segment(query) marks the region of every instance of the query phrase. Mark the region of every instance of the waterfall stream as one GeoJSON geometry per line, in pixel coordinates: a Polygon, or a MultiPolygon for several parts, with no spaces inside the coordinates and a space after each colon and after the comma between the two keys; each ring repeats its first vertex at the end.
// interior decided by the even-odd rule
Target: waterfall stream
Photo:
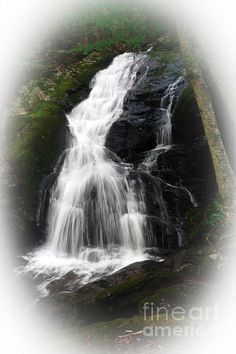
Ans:
{"type": "Polygon", "coordinates": [[[146,59],[146,54],[125,53],[116,57],[108,68],[97,73],[91,84],[92,88],[89,97],[73,109],[71,113],[67,116],[71,137],[58,178],[52,189],[51,193],[48,220],[48,237],[44,247],[33,253],[27,266],[30,271],[61,271],[66,272],[71,269],[77,270],[85,282],[99,274],[105,274],[122,267],[133,262],[145,259],[144,248],[144,232],[145,220],[143,194],[142,189],[137,190],[136,186],[127,177],[130,167],[114,162],[110,156],[111,152],[105,148],[105,139],[110,127],[122,114],[123,102],[128,91],[135,83],[137,72],[146,59]]]}
{"type": "Polygon", "coordinates": [[[67,150],[58,180],[51,194],[51,202],[49,214],[49,225],[47,245],[51,252],[60,256],[66,253],[72,256],[92,260],[97,257],[92,247],[92,255],[88,251],[88,247],[94,246],[103,251],[107,246],[118,245],[138,255],[142,254],[144,245],[143,234],[143,219],[142,210],[137,192],[128,182],[125,172],[110,159],[105,147],[105,139],[108,131],[113,122],[117,120],[122,112],[123,102],[127,92],[133,85],[139,67],[145,58],[145,55],[126,54],[117,57],[108,68],[99,72],[93,81],[93,88],[88,98],[80,104],[67,116],[71,133],[70,146],[67,150]]]}
{"type": "MultiPolygon", "coordinates": [[[[115,271],[131,263],[150,258],[145,251],[146,212],[145,201],[145,193],[141,180],[135,181],[128,177],[134,166],[120,161],[118,157],[105,147],[106,137],[112,124],[119,119],[123,111],[124,100],[129,90],[137,85],[147,73],[148,69],[140,76],[139,69],[149,57],[145,54],[126,53],[116,57],[108,68],[97,73],[91,83],[91,91],[89,97],[73,109],[67,116],[70,133],[69,145],[61,158],[59,175],[50,192],[47,238],[45,245],[25,257],[28,261],[25,269],[36,274],[49,274],[52,280],[71,271],[77,274],[83,284],[115,271]]],[[[181,76],[176,82],[169,85],[161,101],[162,121],[157,133],[157,147],[147,153],[145,158],[138,168],[147,171],[156,160],[156,155],[167,151],[171,145],[171,116],[176,87],[184,80],[181,76]]]]}
{"type": "Polygon", "coordinates": [[[145,170],[149,171],[153,164],[156,163],[158,156],[159,155],[166,152],[171,148],[172,138],[172,121],[171,123],[173,105],[177,90],[179,85],[183,85],[185,82],[185,80],[181,75],[174,83],[170,84],[165,92],[163,97],[161,100],[160,108],[162,113],[161,115],[162,117],[161,121],[157,130],[156,143],[156,147],[152,150],[147,153],[146,158],[142,162],[139,167],[140,170],[145,170]]]}

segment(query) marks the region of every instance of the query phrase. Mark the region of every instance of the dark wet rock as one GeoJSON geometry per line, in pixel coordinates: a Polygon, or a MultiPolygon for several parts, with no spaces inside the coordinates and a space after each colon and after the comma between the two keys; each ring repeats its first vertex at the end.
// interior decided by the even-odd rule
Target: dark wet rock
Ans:
{"type": "Polygon", "coordinates": [[[17,100],[17,104],[12,111],[10,119],[12,126],[8,149],[10,155],[11,179],[9,183],[9,193],[12,197],[10,201],[14,216],[14,220],[9,220],[20,247],[24,251],[29,247],[33,247],[44,241],[45,237],[44,233],[46,225],[46,220],[49,191],[59,171],[60,163],[55,173],[51,173],[57,164],[57,160],[67,146],[68,127],[65,114],[88,96],[90,90],[89,85],[91,79],[96,72],[108,66],[117,52],[105,51],[103,52],[95,52],[85,55],[76,54],[68,62],[59,63],[60,52],[55,52],[56,58],[50,56],[45,58],[46,62],[45,70],[41,75],[34,77],[24,85],[17,100]],[[45,201],[46,210],[41,215],[42,224],[39,229],[37,219],[39,198],[42,194],[45,201]]]}
{"type": "Polygon", "coordinates": [[[112,126],[106,140],[106,147],[114,152],[120,157],[124,159],[128,162],[133,162],[140,157],[136,156],[136,155],[152,149],[156,146],[156,135],[162,119],[162,112],[160,108],[161,101],[168,86],[176,81],[176,74],[173,74],[177,69],[180,73],[183,68],[181,63],[178,62],[174,68],[170,67],[166,68],[165,74],[156,75],[156,71],[160,69],[160,65],[156,60],[148,59],[140,70],[133,88],[128,93],[124,102],[123,111],[121,116],[112,126]]]}
{"type": "MultiPolygon", "coordinates": [[[[146,123],[143,117],[137,118],[136,115],[127,117],[124,114],[117,124],[113,124],[107,138],[106,145],[109,149],[115,152],[119,157],[123,158],[127,158],[128,161],[132,161],[132,158],[135,154],[150,150],[156,146],[156,141],[157,111],[154,117],[150,116],[148,121],[146,123]]],[[[144,111],[143,113],[148,113],[144,111]]]]}
{"type": "MultiPolygon", "coordinates": [[[[180,176],[185,186],[191,190],[199,203],[206,204],[211,198],[217,190],[213,165],[211,156],[201,120],[200,115],[193,92],[191,87],[188,87],[183,93],[181,100],[177,106],[173,118],[173,143],[180,147],[182,150],[182,155],[178,160],[178,165],[174,164],[174,168],[180,176]],[[180,175],[179,168],[181,168],[181,173],[180,175]]],[[[172,158],[172,165],[174,161],[172,158]]]]}
{"type": "Polygon", "coordinates": [[[41,300],[41,306],[46,307],[50,313],[55,315],[62,319],[68,318],[72,321],[80,321],[83,323],[90,323],[101,321],[111,320],[115,318],[129,317],[139,313],[142,309],[143,304],[148,301],[154,302],[156,306],[163,306],[168,305],[170,309],[176,306],[190,306],[191,301],[198,300],[204,297],[209,289],[210,283],[208,279],[205,275],[207,268],[209,277],[216,272],[216,267],[220,260],[209,258],[211,251],[208,246],[202,246],[198,248],[186,248],[177,250],[163,256],[162,262],[149,261],[145,261],[129,265],[113,274],[88,284],[82,287],[75,285],[76,276],[70,272],[61,279],[52,283],[51,288],[53,291],[50,296],[41,300]],[[74,283],[74,288],[70,285],[74,283]],[[212,261],[214,265],[212,268],[212,261]]]}
{"type": "MultiPolygon", "coordinates": [[[[163,123],[163,113],[159,106],[168,86],[183,74],[183,65],[181,60],[173,60],[173,63],[163,66],[157,58],[153,59],[148,59],[140,69],[134,86],[128,93],[124,103],[124,110],[122,115],[112,126],[106,140],[106,158],[115,161],[122,174],[126,168],[125,163],[130,163],[134,168],[134,172],[130,173],[130,178],[135,180],[139,189],[139,179],[144,185],[147,217],[146,234],[147,246],[166,248],[176,248],[185,238],[186,221],[188,210],[194,207],[194,200],[185,188],[191,192],[198,203],[204,203],[208,201],[208,195],[214,193],[216,188],[211,158],[193,93],[189,87],[181,94],[186,84],[184,80],[180,81],[173,103],[172,129],[174,145],[167,151],[154,155],[154,161],[149,169],[141,164],[148,154],[156,145],[156,139],[157,133],[163,123]]],[[[44,239],[43,233],[47,228],[47,216],[51,189],[57,178],[64,160],[63,148],[65,148],[68,131],[64,121],[57,145],[57,154],[62,153],[57,165],[56,160],[50,162],[50,168],[56,166],[53,172],[43,178],[39,189],[41,202],[41,206],[38,215],[38,221],[40,229],[36,226],[41,236],[36,235],[40,240],[44,239]]],[[[76,97],[77,103],[88,95],[89,89],[87,79],[82,77],[84,83],[74,85],[67,89],[65,97],[66,103],[60,102],[65,112],[69,105],[76,97]]],[[[37,170],[37,175],[42,175],[42,170],[37,170]]],[[[90,63],[88,77],[91,77],[90,69],[90,63]]],[[[104,60],[99,65],[104,65],[104,60]]],[[[35,206],[30,210],[36,210],[35,206]]],[[[32,226],[36,225],[32,220],[32,226]]]]}
{"type": "MultiPolygon", "coordinates": [[[[172,312],[174,308],[179,307],[184,308],[185,311],[192,308],[193,304],[200,303],[205,299],[207,292],[209,288],[206,282],[198,281],[192,277],[188,281],[188,279],[184,282],[171,285],[164,287],[160,289],[150,297],[147,297],[140,302],[139,307],[140,314],[143,314],[145,303],[149,304],[149,308],[146,311],[146,316],[150,316],[151,314],[161,316],[167,316],[168,319],[168,313],[172,312]],[[152,307],[150,305],[151,303],[152,307]]],[[[185,267],[190,271],[192,270],[195,271],[194,267],[189,265],[185,267]]]]}
{"type": "Polygon", "coordinates": [[[217,189],[211,156],[204,132],[198,108],[190,84],[181,79],[173,101],[172,110],[172,132],[173,144],[171,148],[158,153],[153,152],[152,165],[145,165],[145,158],[156,145],[156,139],[158,131],[163,123],[163,113],[160,107],[162,99],[169,85],[176,81],[176,71],[180,77],[182,73],[181,62],[171,66],[163,73],[156,74],[158,63],[151,60],[148,71],[144,77],[142,70],[136,84],[128,93],[124,105],[124,111],[120,118],[112,125],[106,141],[106,147],[114,152],[125,162],[132,163],[136,171],[130,178],[142,180],[145,193],[147,220],[147,236],[148,246],[155,246],[165,248],[176,248],[186,239],[188,211],[194,208],[206,205],[214,195],[217,189]]]}

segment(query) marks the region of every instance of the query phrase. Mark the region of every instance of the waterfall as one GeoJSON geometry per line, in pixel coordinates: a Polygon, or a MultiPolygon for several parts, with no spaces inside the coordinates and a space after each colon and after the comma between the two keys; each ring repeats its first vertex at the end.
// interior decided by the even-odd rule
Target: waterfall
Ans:
{"type": "Polygon", "coordinates": [[[49,225],[47,245],[53,253],[60,255],[66,253],[79,258],[84,246],[93,246],[103,249],[111,245],[118,245],[141,254],[144,246],[143,233],[143,216],[140,212],[139,201],[133,186],[129,185],[126,175],[110,158],[104,146],[107,133],[113,122],[117,120],[122,112],[123,102],[127,92],[133,85],[137,71],[146,56],[126,53],[117,57],[108,68],[99,72],[93,81],[93,87],[88,99],[79,104],[67,117],[71,134],[70,145],[66,152],[65,159],[58,179],[51,193],[51,201],[49,213],[49,225]]]}
{"type": "Polygon", "coordinates": [[[108,68],[97,73],[91,83],[92,89],[88,98],[73,109],[71,113],[67,116],[70,133],[69,145],[64,154],[64,158],[59,175],[50,192],[50,201],[48,217],[48,236],[45,246],[35,253],[28,265],[32,270],[38,268],[42,259],[48,266],[57,267],[61,263],[65,265],[73,264],[72,269],[77,263],[77,268],[85,270],[86,280],[99,272],[104,273],[121,267],[134,261],[145,259],[144,250],[144,230],[145,222],[143,194],[142,188],[138,189],[135,183],[127,178],[130,169],[128,165],[115,163],[111,158],[111,152],[105,148],[105,142],[106,136],[111,126],[120,116],[123,111],[123,103],[128,90],[135,85],[138,70],[147,58],[145,54],[126,53],[116,57],[108,68]]]}
{"type": "Polygon", "coordinates": [[[152,150],[147,153],[146,158],[142,162],[139,167],[140,170],[145,170],[149,171],[152,167],[157,161],[159,155],[164,153],[171,148],[172,140],[172,121],[171,123],[173,104],[174,106],[174,100],[178,94],[179,86],[183,88],[185,84],[185,80],[181,75],[175,82],[169,85],[164,94],[161,100],[160,106],[161,112],[161,117],[162,117],[157,130],[156,143],[156,147],[152,150]]]}
{"type": "MultiPolygon", "coordinates": [[[[160,113],[161,118],[158,125],[156,139],[156,147],[146,153],[146,156],[143,161],[139,164],[138,169],[140,171],[146,171],[151,177],[153,165],[154,166],[158,165],[158,158],[161,154],[165,154],[169,150],[172,148],[172,112],[175,105],[175,101],[184,87],[186,83],[184,77],[180,76],[175,82],[170,84],[167,88],[161,100],[160,106],[161,114],[160,113]]],[[[167,208],[166,203],[162,195],[162,192],[159,185],[159,180],[157,177],[157,185],[154,189],[158,189],[157,195],[159,196],[159,203],[161,211],[161,215],[162,219],[167,227],[171,226],[171,220],[167,208]]],[[[163,184],[170,187],[172,189],[177,189],[184,192],[188,195],[190,201],[195,208],[198,205],[190,191],[185,187],[177,185],[173,185],[161,179],[163,184]]],[[[178,237],[178,247],[182,246],[183,242],[182,234],[181,230],[176,229],[178,237]]],[[[153,241],[152,230],[149,230],[149,237],[152,243],[153,241]]],[[[164,240],[162,234],[162,245],[164,248],[164,240]]],[[[155,186],[155,178],[153,175],[153,185],[155,186]]]]}
{"type": "MultiPolygon", "coordinates": [[[[82,285],[111,273],[131,263],[144,260],[150,258],[145,249],[148,245],[148,239],[153,231],[148,228],[146,220],[147,216],[144,185],[138,171],[144,171],[148,173],[160,154],[166,152],[171,146],[171,117],[175,99],[179,91],[178,87],[184,85],[185,80],[181,77],[167,88],[160,103],[161,119],[157,127],[156,148],[146,153],[146,157],[138,167],[134,178],[134,166],[121,161],[117,156],[105,147],[106,137],[113,123],[118,120],[123,112],[124,101],[130,89],[137,89],[148,73],[149,68],[147,54],[126,53],[116,57],[108,68],[97,73],[91,82],[91,91],[89,97],[81,103],[77,105],[67,117],[70,134],[68,146],[60,158],[57,169],[58,175],[56,181],[49,183],[50,199],[47,220],[48,227],[46,244],[25,257],[28,261],[25,270],[38,274],[48,274],[50,278],[40,285],[41,291],[50,283],[50,279],[54,280],[71,271],[77,274],[82,285]]],[[[169,216],[160,192],[161,217],[165,219],[166,225],[170,224],[169,216]]],[[[43,196],[42,206],[46,203],[43,196]]]]}

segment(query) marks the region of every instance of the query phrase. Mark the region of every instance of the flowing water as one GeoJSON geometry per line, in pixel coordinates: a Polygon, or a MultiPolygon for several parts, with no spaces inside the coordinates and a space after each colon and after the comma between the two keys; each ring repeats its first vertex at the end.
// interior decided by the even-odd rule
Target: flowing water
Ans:
{"type": "Polygon", "coordinates": [[[140,165],[139,169],[144,170],[150,171],[153,165],[156,164],[159,155],[164,153],[171,148],[172,140],[172,124],[171,120],[172,114],[173,104],[179,89],[180,84],[183,87],[185,83],[185,80],[181,75],[174,83],[170,84],[165,92],[163,97],[161,100],[161,104],[160,106],[162,119],[161,120],[158,127],[156,139],[156,147],[152,150],[148,152],[145,159],[140,165]]]}
{"type": "Polygon", "coordinates": [[[123,102],[127,92],[133,85],[137,71],[144,59],[144,55],[124,54],[116,58],[108,69],[99,72],[95,78],[89,98],[77,106],[68,117],[69,126],[71,134],[70,146],[67,150],[64,162],[57,183],[53,189],[49,215],[49,225],[47,245],[51,252],[59,255],[67,253],[75,257],[90,257],[87,251],[83,252],[83,246],[95,246],[102,250],[109,245],[117,245],[133,251],[140,256],[144,247],[143,234],[143,218],[138,198],[135,192],[126,177],[126,171],[119,168],[109,157],[104,146],[107,133],[113,122],[117,120],[122,112],[123,102]]]}
{"type": "MultiPolygon", "coordinates": [[[[45,284],[71,271],[77,274],[83,284],[115,271],[131,263],[147,259],[149,257],[145,252],[145,234],[146,222],[145,195],[141,180],[134,181],[128,177],[133,166],[116,160],[110,151],[105,148],[106,137],[111,126],[122,114],[124,100],[129,90],[139,84],[140,80],[147,74],[147,69],[141,78],[137,75],[140,68],[149,57],[145,54],[126,53],[116,57],[108,68],[97,73],[91,83],[92,89],[88,98],[73,109],[71,113],[67,116],[70,133],[69,145],[64,154],[59,175],[50,192],[50,202],[48,216],[47,240],[44,246],[25,257],[28,261],[25,271],[30,271],[37,275],[42,274],[52,275],[45,284]]],[[[173,103],[178,85],[184,82],[181,76],[177,81],[169,86],[165,93],[161,102],[162,120],[157,133],[157,147],[148,153],[139,168],[148,170],[157,159],[157,154],[163,153],[171,147],[171,116],[173,103]]]]}
{"type": "Polygon", "coordinates": [[[110,153],[105,147],[106,136],[111,126],[121,115],[125,97],[129,89],[134,86],[138,70],[148,56],[144,54],[125,53],[115,58],[108,68],[99,72],[92,81],[92,89],[88,98],[73,109],[67,117],[71,134],[69,146],[66,151],[59,176],[51,192],[48,222],[48,237],[45,246],[29,256],[28,270],[43,272],[67,272],[71,269],[78,272],[85,282],[96,277],[100,274],[106,274],[133,262],[145,259],[147,257],[144,253],[144,232],[145,222],[143,194],[142,188],[137,189],[133,181],[128,180],[130,166],[115,163],[110,157],[110,153]]]}

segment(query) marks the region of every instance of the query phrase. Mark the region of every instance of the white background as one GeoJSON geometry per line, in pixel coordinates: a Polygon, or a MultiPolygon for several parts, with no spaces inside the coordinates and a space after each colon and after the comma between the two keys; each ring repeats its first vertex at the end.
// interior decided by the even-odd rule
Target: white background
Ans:
{"type": "MultiPolygon", "coordinates": [[[[70,4],[82,2],[78,0],[0,0],[0,67],[1,77],[0,86],[1,114],[0,119],[1,129],[5,129],[2,134],[7,134],[7,127],[3,128],[4,120],[4,106],[19,77],[19,62],[24,59],[25,52],[37,42],[38,37],[47,36],[56,18],[62,14],[70,4]]],[[[236,91],[235,86],[236,78],[236,3],[232,0],[218,1],[214,0],[174,0],[165,2],[175,7],[175,12],[184,22],[188,22],[198,38],[216,75],[219,86],[232,115],[236,117],[236,91]]],[[[1,238],[1,250],[0,254],[1,264],[0,321],[0,344],[2,353],[19,354],[50,353],[84,353],[83,349],[76,347],[74,350],[71,342],[57,349],[55,343],[51,344],[50,331],[44,322],[34,322],[27,323],[22,315],[29,304],[21,298],[22,291],[15,284],[8,272],[11,268],[10,256],[12,250],[6,247],[7,240],[11,237],[2,217],[0,226],[1,238]]],[[[216,292],[222,291],[224,317],[221,324],[221,335],[194,343],[190,343],[190,348],[186,348],[186,353],[235,353],[235,337],[236,301],[235,297],[236,285],[236,270],[233,260],[236,255],[232,254],[232,259],[229,263],[229,269],[219,282],[216,292]]],[[[224,124],[230,124],[226,116],[224,124]]],[[[153,1],[154,7],[157,2],[153,1]]]]}

